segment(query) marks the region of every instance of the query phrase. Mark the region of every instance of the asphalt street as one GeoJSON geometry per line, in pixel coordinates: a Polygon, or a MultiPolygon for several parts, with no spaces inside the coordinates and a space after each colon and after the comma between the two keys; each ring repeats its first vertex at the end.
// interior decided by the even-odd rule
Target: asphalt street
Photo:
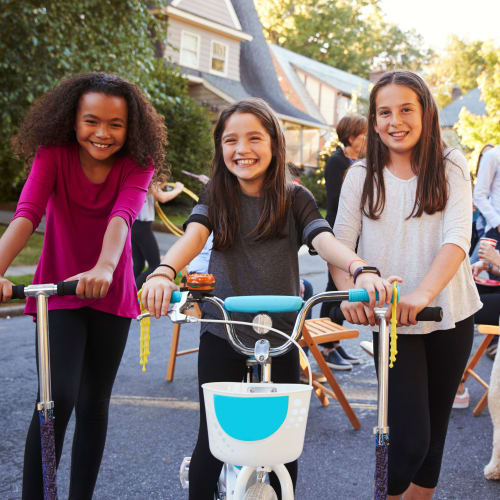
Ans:
{"type": "MultiPolygon", "coordinates": [[[[174,382],[166,383],[165,378],[172,326],[167,319],[152,321],[149,365],[144,374],[139,364],[139,324],[133,323],[124,357],[115,384],[111,403],[108,438],[94,498],[98,500],[127,499],[168,499],[177,500],[187,498],[186,491],[181,489],[178,472],[182,458],[191,454],[196,437],[199,407],[196,380],[196,354],[178,358],[174,382]]],[[[371,430],[376,423],[376,379],[372,359],[359,348],[359,340],[370,339],[370,332],[363,328],[358,339],[345,341],[345,349],[362,358],[362,365],[354,367],[352,372],[334,372],[362,424],[360,431],[354,431],[339,405],[334,401],[327,407],[322,407],[316,397],[312,397],[304,450],[299,463],[299,476],[296,499],[372,499],[374,464],[374,438],[371,430]]],[[[36,373],[33,323],[30,318],[17,317],[0,320],[0,398],[4,415],[0,429],[0,499],[21,499],[21,481],[25,435],[36,396],[36,373]]],[[[491,500],[500,498],[500,482],[486,481],[482,471],[491,454],[492,426],[487,408],[477,419],[470,409],[453,410],[436,499],[478,499],[491,500]]],[[[303,254],[300,258],[302,276],[310,280],[317,291],[323,290],[326,283],[326,267],[319,258],[303,254]]],[[[60,498],[67,498],[73,421],[70,422],[58,476],[60,498]]],[[[181,332],[181,348],[195,347],[198,341],[198,326],[184,325],[181,332]]],[[[479,399],[483,390],[474,380],[468,380],[472,407],[479,399]]],[[[478,366],[478,373],[487,381],[493,362],[483,357],[478,366]]],[[[476,335],[475,347],[483,336],[476,335]]]]}

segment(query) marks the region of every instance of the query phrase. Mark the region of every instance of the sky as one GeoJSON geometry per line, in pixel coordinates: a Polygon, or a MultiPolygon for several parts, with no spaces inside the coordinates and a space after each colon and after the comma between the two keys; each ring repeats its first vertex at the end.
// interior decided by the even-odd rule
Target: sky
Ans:
{"type": "Polygon", "coordinates": [[[469,40],[486,39],[493,39],[500,44],[500,0],[380,0],[380,4],[386,15],[386,20],[395,23],[403,30],[414,29],[424,37],[424,43],[428,46],[437,50],[445,48],[447,37],[454,34],[469,40]]]}

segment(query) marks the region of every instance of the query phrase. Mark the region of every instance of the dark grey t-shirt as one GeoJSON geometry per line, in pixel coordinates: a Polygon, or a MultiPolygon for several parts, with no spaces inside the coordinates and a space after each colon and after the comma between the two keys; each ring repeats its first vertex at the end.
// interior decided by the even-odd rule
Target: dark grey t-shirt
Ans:
{"type": "MultiPolygon", "coordinates": [[[[225,251],[212,250],[208,271],[215,276],[216,284],[214,294],[222,300],[230,296],[253,295],[300,295],[299,280],[298,251],[302,244],[307,244],[312,252],[311,240],[321,232],[332,232],[328,222],[323,219],[311,193],[301,186],[295,184],[290,186],[289,193],[292,198],[282,238],[275,238],[263,241],[256,241],[250,235],[258,223],[263,206],[263,199],[240,194],[240,229],[233,247],[225,251]]],[[[208,197],[203,193],[198,204],[194,208],[185,225],[191,222],[200,222],[212,232],[212,227],[208,218],[208,197]]],[[[287,333],[291,333],[296,313],[272,314],[273,326],[287,333]]],[[[237,325],[235,329],[238,336],[246,345],[253,347],[259,335],[250,327],[237,325]]],[[[217,324],[202,324],[201,333],[208,332],[225,339],[224,325],[217,324]]],[[[211,304],[204,304],[203,309],[203,317],[213,319],[221,319],[216,309],[211,304]]],[[[285,340],[277,334],[271,332],[266,335],[272,346],[281,345],[285,340]]],[[[232,319],[242,321],[252,321],[253,315],[232,313],[232,319]]]]}

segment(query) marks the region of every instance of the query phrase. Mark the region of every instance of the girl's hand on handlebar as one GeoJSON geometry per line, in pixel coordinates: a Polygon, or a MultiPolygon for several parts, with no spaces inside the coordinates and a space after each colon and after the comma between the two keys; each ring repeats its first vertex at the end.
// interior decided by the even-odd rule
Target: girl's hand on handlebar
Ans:
{"type": "Polygon", "coordinates": [[[12,296],[12,289],[13,283],[11,282],[7,279],[2,276],[1,278],[0,276],[0,301],[2,302],[6,302],[10,300],[12,296]]]}
{"type": "Polygon", "coordinates": [[[349,323],[358,324],[369,325],[373,326],[376,324],[376,320],[373,309],[368,307],[361,302],[357,302],[341,301],[340,307],[345,318],[349,323]]]}
{"type": "Polygon", "coordinates": [[[76,295],[81,299],[95,299],[104,298],[107,294],[113,279],[113,273],[110,269],[100,266],[95,266],[93,269],[76,275],[66,279],[65,281],[79,281],[76,291],[76,295]]]}
{"type": "MultiPolygon", "coordinates": [[[[428,305],[430,301],[421,293],[416,290],[400,297],[397,307],[397,318],[398,326],[407,326],[416,325],[417,323],[416,317],[418,313],[428,305]]],[[[390,307],[387,313],[387,319],[390,319],[392,312],[390,307]]]]}
{"type": "Polygon", "coordinates": [[[172,292],[180,288],[172,281],[166,277],[158,276],[148,280],[143,286],[141,298],[142,304],[146,307],[150,314],[158,319],[159,317],[167,314],[172,292]]]}
{"type": "Polygon", "coordinates": [[[368,293],[370,298],[369,303],[370,308],[377,306],[382,307],[391,301],[392,293],[392,287],[388,280],[384,279],[373,273],[363,273],[358,276],[355,284],[356,288],[364,288],[368,293]],[[376,292],[378,292],[378,301],[376,298],[376,292]]]}

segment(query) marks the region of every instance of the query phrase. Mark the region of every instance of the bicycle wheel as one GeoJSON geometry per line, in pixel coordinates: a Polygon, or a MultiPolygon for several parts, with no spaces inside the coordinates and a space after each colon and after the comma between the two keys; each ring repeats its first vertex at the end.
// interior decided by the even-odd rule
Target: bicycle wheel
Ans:
{"type": "Polygon", "coordinates": [[[277,496],[275,490],[268,484],[259,482],[252,485],[245,493],[244,500],[277,500],[277,496]]]}

